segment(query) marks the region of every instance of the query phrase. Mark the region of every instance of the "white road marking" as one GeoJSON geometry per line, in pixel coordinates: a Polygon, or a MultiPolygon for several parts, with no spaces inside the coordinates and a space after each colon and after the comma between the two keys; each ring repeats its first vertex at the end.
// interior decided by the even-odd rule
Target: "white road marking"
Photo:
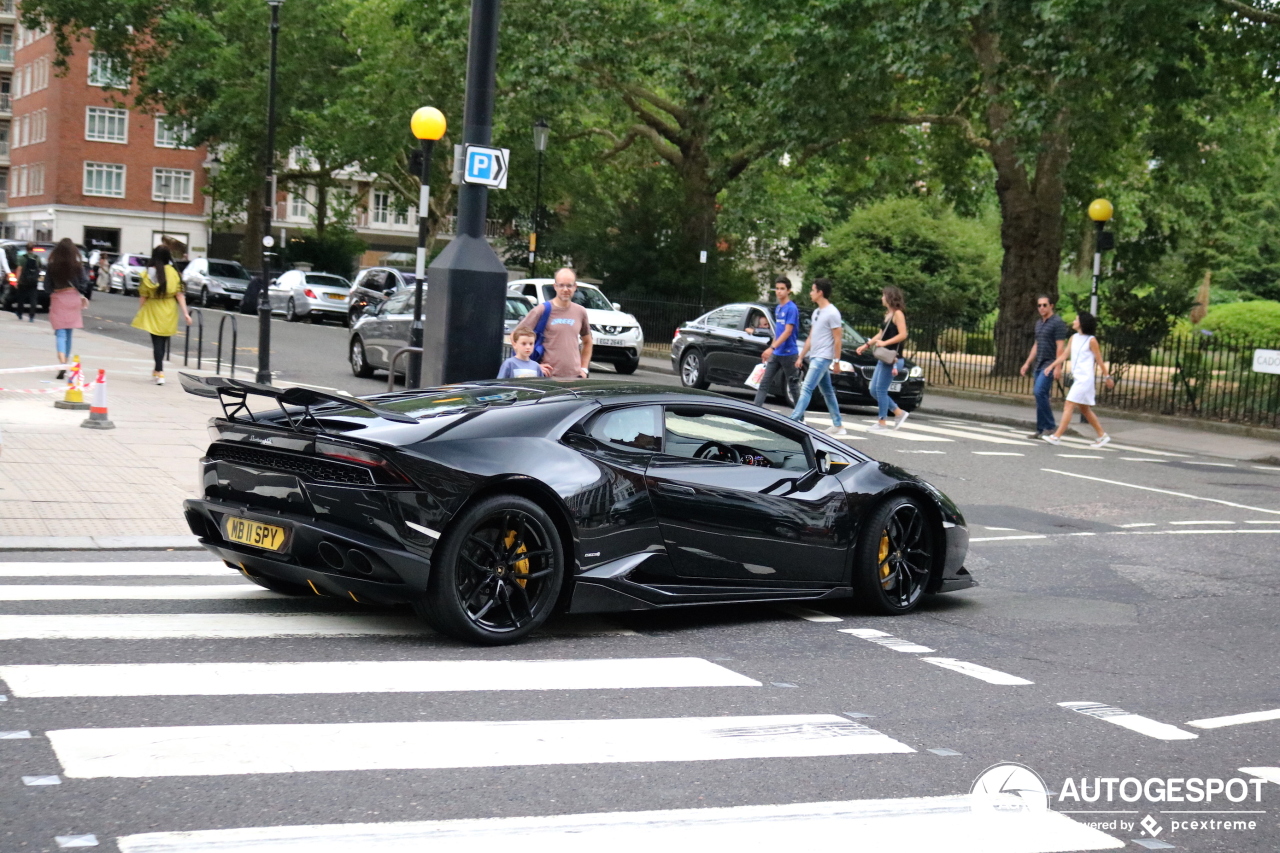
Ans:
{"type": "Polygon", "coordinates": [[[1236,468],[1235,464],[1225,463],[1208,462],[1198,461],[1192,461],[1188,460],[1182,464],[1212,467],[1236,468]]]}
{"type": "Polygon", "coordinates": [[[1189,721],[1187,725],[1205,729],[1212,729],[1264,721],[1280,720],[1280,708],[1266,711],[1255,712],[1189,721]]]}
{"type": "Polygon", "coordinates": [[[1263,466],[1256,465],[1252,466],[1255,470],[1259,470],[1268,472],[1273,473],[1280,473],[1280,468],[1276,467],[1268,466],[1263,466]]]}
{"type": "Polygon", "coordinates": [[[1000,537],[982,537],[970,538],[970,542],[982,542],[1025,539],[1062,538],[1062,537],[1088,535],[1114,536],[1137,535],[1141,536],[1162,535],[1225,535],[1248,534],[1280,534],[1280,529],[1260,529],[1256,530],[1238,529],[1234,530],[1220,529],[1208,529],[1206,530],[1149,530],[1107,531],[1100,533],[1081,533],[1000,537]]]}
{"type": "Polygon", "coordinates": [[[1084,715],[1096,718],[1150,737],[1167,741],[1197,739],[1198,735],[1180,729],[1175,726],[1161,722],[1100,703],[1084,701],[1058,702],[1061,707],[1075,711],[1084,715]]]}
{"type": "Polygon", "coordinates": [[[17,639],[144,639],[167,638],[236,638],[291,636],[354,636],[367,635],[400,636],[431,633],[425,624],[413,618],[378,614],[147,614],[50,615],[8,615],[0,620],[0,640],[17,639]]]}
{"type": "Polygon", "coordinates": [[[1121,461],[1126,461],[1144,463],[1165,463],[1169,460],[1159,459],[1155,459],[1136,457],[1120,457],[1121,461]]]}
{"type": "Polygon", "coordinates": [[[839,629],[840,631],[869,641],[896,651],[908,653],[933,653],[934,649],[898,638],[892,635],[873,629],[839,629]]]}
{"type": "Polygon", "coordinates": [[[903,440],[921,442],[951,442],[952,439],[929,435],[920,435],[909,433],[899,429],[874,430],[867,426],[855,423],[850,420],[845,420],[844,425],[847,429],[869,434],[878,435],[903,440]]]}
{"type": "Polygon", "coordinates": [[[964,674],[991,684],[1012,686],[1031,685],[1035,682],[968,662],[950,658],[926,658],[919,659],[943,668],[964,674]]]}
{"type": "Polygon", "coordinates": [[[106,577],[129,576],[209,576],[242,577],[237,571],[220,562],[120,562],[116,563],[98,562],[22,562],[0,563],[0,577],[76,577],[99,576],[106,577]]]}
{"type": "Polygon", "coordinates": [[[934,454],[945,455],[946,451],[934,450],[911,450],[896,448],[897,451],[902,453],[921,454],[934,454]]]}
{"type": "Polygon", "coordinates": [[[1066,454],[1058,453],[1057,456],[1061,458],[1084,459],[1100,459],[1105,458],[1104,456],[1084,454],[1066,454]]]}
{"type": "Polygon", "coordinates": [[[1119,525],[1119,527],[1128,529],[1131,528],[1152,527],[1157,526],[1156,523],[1129,523],[1125,524],[1119,525]]]}
{"type": "Polygon", "coordinates": [[[673,761],[677,762],[758,758],[913,753],[914,749],[866,726],[833,714],[695,718],[306,724],[190,726],[53,730],[46,734],[68,778],[135,778],[165,776],[204,776],[336,771],[454,768],[673,761]]]}
{"type": "Polygon", "coordinates": [[[1217,520],[1206,520],[1202,521],[1173,521],[1167,522],[1171,525],[1180,526],[1205,525],[1232,525],[1237,523],[1233,521],[1217,520]]]}
{"type": "Polygon", "coordinates": [[[971,451],[974,455],[995,456],[1001,456],[1022,457],[1026,455],[1019,452],[1005,452],[983,451],[971,451]]]}
{"type": "Polygon", "coordinates": [[[1018,529],[1016,528],[999,527],[989,526],[983,526],[985,530],[998,531],[1013,531],[1018,529]]]}
{"type": "Polygon", "coordinates": [[[1034,446],[1029,440],[1006,438],[982,433],[927,425],[916,422],[908,421],[902,425],[902,429],[955,438],[961,438],[988,443],[1007,445],[1026,446],[1034,446]]]}
{"type": "Polygon", "coordinates": [[[1022,540],[1045,539],[1049,536],[1042,534],[1028,534],[1026,535],[1005,536],[997,537],[976,537],[968,539],[971,542],[1003,541],[1012,540],[1022,540]]]}
{"type": "Polygon", "coordinates": [[[762,683],[697,657],[566,660],[378,661],[56,665],[26,665],[0,666],[0,675],[17,697],[69,697],[215,695],[262,695],[474,691],[517,691],[707,687],[759,687],[762,683]]]}
{"type": "Polygon", "coordinates": [[[1014,795],[999,794],[749,806],[484,819],[286,826],[137,834],[116,839],[121,853],[408,853],[474,853],[478,850],[525,849],[574,853],[717,850],[759,853],[782,850],[828,850],[835,839],[854,839],[859,853],[1047,853],[1121,849],[1125,843],[1054,810],[1030,808],[1014,795]]]}
{"type": "Polygon", "coordinates": [[[1280,767],[1241,767],[1240,771],[1274,783],[1280,785],[1280,767]]]}
{"type": "Polygon", "coordinates": [[[1247,520],[1243,523],[1250,524],[1280,524],[1280,521],[1274,520],[1247,520]]]}
{"type": "Polygon", "coordinates": [[[842,618],[823,612],[792,604],[775,604],[775,609],[807,621],[827,623],[834,622],[843,622],[842,618]]]}
{"type": "Polygon", "coordinates": [[[109,600],[259,600],[263,599],[286,600],[289,596],[266,590],[251,583],[213,585],[127,586],[66,585],[52,584],[32,585],[0,584],[0,601],[109,600]]]}
{"type": "Polygon", "coordinates": [[[1041,468],[1042,471],[1088,480],[1180,497],[1271,514],[1280,515],[1280,510],[1267,509],[1216,499],[1198,496],[1190,494],[1134,484],[1053,469],[1041,468]]]}

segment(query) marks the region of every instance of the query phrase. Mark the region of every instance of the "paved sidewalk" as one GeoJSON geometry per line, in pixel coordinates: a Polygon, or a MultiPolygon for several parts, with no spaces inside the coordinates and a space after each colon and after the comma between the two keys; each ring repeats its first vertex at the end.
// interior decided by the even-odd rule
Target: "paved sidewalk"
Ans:
{"type": "MultiPolygon", "coordinates": [[[[1100,412],[1099,417],[1108,433],[1119,442],[1165,450],[1231,459],[1280,464],[1280,435],[1277,440],[1231,435],[1198,428],[1195,421],[1188,419],[1186,427],[1151,423],[1100,412]]],[[[978,400],[947,395],[945,389],[929,386],[926,390],[921,412],[971,420],[1025,427],[1030,432],[1035,429],[1034,406],[1030,400],[1023,406],[1015,401],[993,400],[978,400]]],[[[669,359],[642,356],[639,370],[672,375],[669,359]]],[[[1092,437],[1094,432],[1088,426],[1077,424],[1072,426],[1081,436],[1092,437]]],[[[1054,413],[1060,417],[1061,409],[1058,404],[1054,413]]]]}
{"type": "MultiPolygon", "coordinates": [[[[31,394],[0,390],[0,430],[3,434],[3,453],[0,457],[0,550],[62,548],[196,547],[182,516],[181,501],[194,493],[197,461],[208,446],[207,420],[220,411],[215,402],[183,393],[177,377],[181,359],[168,365],[165,387],[152,384],[150,349],[77,329],[73,345],[90,380],[103,367],[107,372],[109,418],[117,425],[115,430],[99,431],[79,427],[89,412],[57,409],[53,404],[62,394],[31,394]]],[[[0,369],[57,363],[53,334],[44,314],[33,323],[17,321],[4,311],[0,315],[0,369]]],[[[0,389],[60,388],[65,383],[53,381],[55,370],[35,373],[0,374],[0,389]]]]}

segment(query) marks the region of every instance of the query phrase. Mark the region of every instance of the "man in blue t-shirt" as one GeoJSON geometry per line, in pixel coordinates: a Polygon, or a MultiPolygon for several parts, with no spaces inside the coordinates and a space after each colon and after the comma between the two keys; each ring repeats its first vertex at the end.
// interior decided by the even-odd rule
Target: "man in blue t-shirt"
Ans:
{"type": "Polygon", "coordinates": [[[767,364],[763,380],[755,393],[754,403],[759,406],[763,404],[778,371],[782,370],[784,381],[791,388],[793,400],[798,392],[799,371],[794,361],[798,351],[796,336],[799,325],[799,310],[791,298],[791,281],[783,275],[775,280],[774,287],[777,303],[774,312],[775,318],[775,334],[773,342],[762,354],[762,361],[767,364]]]}

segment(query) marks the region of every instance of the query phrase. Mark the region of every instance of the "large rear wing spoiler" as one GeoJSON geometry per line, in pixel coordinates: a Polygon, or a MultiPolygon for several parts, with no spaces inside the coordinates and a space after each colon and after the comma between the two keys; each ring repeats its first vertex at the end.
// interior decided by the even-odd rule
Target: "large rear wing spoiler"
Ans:
{"type": "Polygon", "coordinates": [[[218,400],[228,420],[252,420],[252,413],[247,403],[250,396],[259,396],[275,400],[292,430],[301,432],[309,420],[316,431],[326,431],[312,411],[313,406],[330,403],[337,403],[368,412],[382,419],[400,423],[418,424],[418,419],[410,415],[379,407],[357,398],[300,387],[283,388],[218,376],[198,376],[179,372],[180,382],[185,391],[194,395],[218,400]],[[285,407],[301,407],[301,414],[285,407]]]}

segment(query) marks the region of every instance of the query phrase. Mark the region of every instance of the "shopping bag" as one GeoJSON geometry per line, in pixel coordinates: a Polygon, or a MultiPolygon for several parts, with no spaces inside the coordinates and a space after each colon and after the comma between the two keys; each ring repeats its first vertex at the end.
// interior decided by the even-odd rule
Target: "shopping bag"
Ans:
{"type": "Polygon", "coordinates": [[[744,384],[753,389],[758,389],[763,381],[766,369],[765,363],[758,363],[753,369],[746,380],[744,384]]]}

